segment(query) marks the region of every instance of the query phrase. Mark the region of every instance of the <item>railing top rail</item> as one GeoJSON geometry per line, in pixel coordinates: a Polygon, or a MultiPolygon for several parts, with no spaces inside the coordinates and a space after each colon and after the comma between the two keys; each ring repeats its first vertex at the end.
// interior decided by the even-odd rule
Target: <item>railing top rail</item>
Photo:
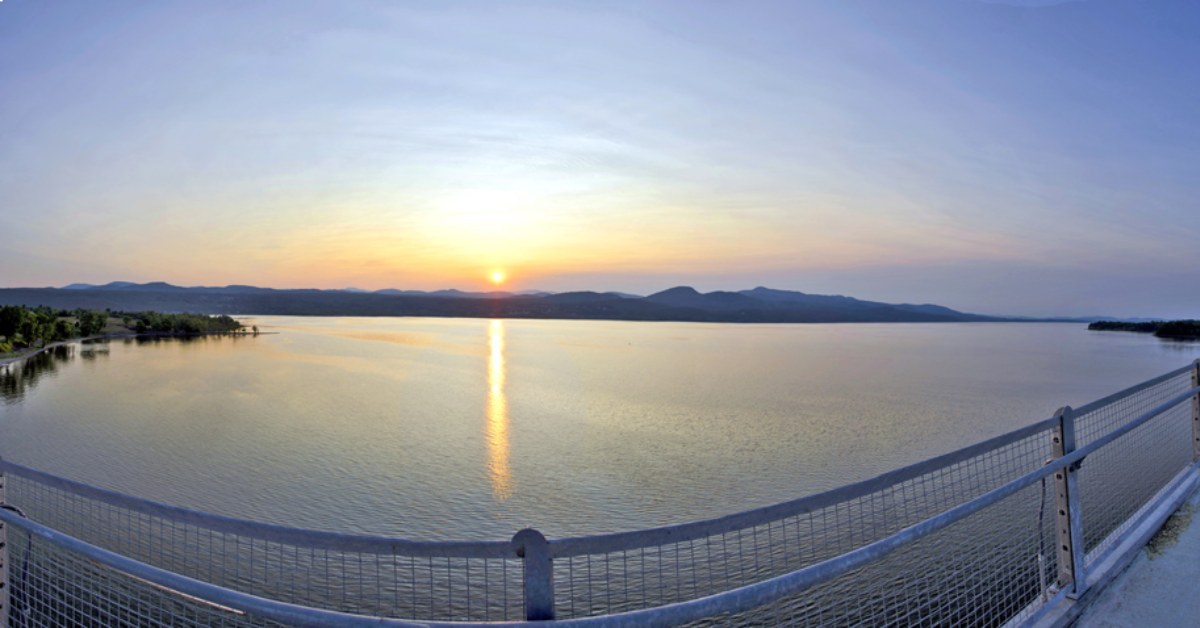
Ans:
{"type": "MultiPolygon", "coordinates": [[[[1055,462],[1066,460],[1070,462],[1081,461],[1089,455],[1102,447],[1137,428],[1159,415],[1200,394],[1200,387],[1193,387],[1165,401],[1094,440],[1087,445],[1079,448],[1067,455],[1057,459],[1055,462]]],[[[1079,411],[1075,411],[1077,417],[1079,411]]]]}
{"type": "MultiPolygon", "coordinates": [[[[0,458],[0,470],[78,495],[150,515],[246,537],[333,550],[427,557],[516,558],[511,541],[418,541],[391,537],[347,534],[310,530],[233,518],[143,499],[60,477],[0,458]]],[[[554,558],[634,549],[698,539],[813,511],[874,492],[951,465],[1049,429],[1056,419],[1050,418],[1003,435],[855,483],[801,498],[715,518],[640,530],[550,540],[551,553],[554,558]]]]}
{"type": "Polygon", "coordinates": [[[553,557],[562,557],[629,550],[671,543],[678,543],[755,526],[810,512],[873,493],[969,459],[1047,430],[1056,424],[1056,419],[1052,417],[999,436],[864,480],[819,493],[780,503],[715,518],[648,529],[607,534],[555,539],[549,540],[553,557]]]}
{"type": "Polygon", "coordinates": [[[1107,396],[1101,398],[1074,409],[1076,416],[1083,415],[1131,396],[1177,376],[1190,372],[1195,366],[1195,361],[1185,366],[1145,381],[1107,396]]]}
{"type": "Polygon", "coordinates": [[[233,518],[171,505],[135,497],[56,476],[5,460],[0,460],[0,470],[64,491],[145,514],[229,534],[299,546],[338,551],[372,554],[446,558],[518,558],[510,541],[418,541],[394,537],[361,535],[310,530],[233,518]]]}
{"type": "MultiPolygon", "coordinates": [[[[990,505],[1082,458],[1085,453],[1081,450],[1037,469],[950,510],[908,527],[876,542],[792,572],[709,596],[662,606],[614,614],[537,623],[541,625],[587,626],[592,625],[649,626],[691,621],[724,613],[735,613],[765,604],[816,585],[884,556],[902,545],[918,540],[990,505]]],[[[401,627],[473,625],[456,622],[420,622],[353,615],[270,600],[190,578],[108,551],[24,518],[10,510],[0,508],[0,519],[45,541],[152,584],[212,604],[257,616],[300,626],[349,626],[376,625],[401,627]]]]}
{"type": "Polygon", "coordinates": [[[99,564],[183,597],[190,597],[197,603],[232,609],[238,613],[272,620],[295,626],[333,627],[386,626],[395,628],[458,627],[477,624],[384,618],[314,608],[268,599],[197,580],[156,567],[90,544],[23,517],[11,510],[0,508],[0,520],[41,540],[89,559],[99,564]]]}
{"type": "MultiPolygon", "coordinates": [[[[969,446],[897,469],[872,478],[801,498],[715,518],[647,529],[550,540],[552,556],[559,557],[625,551],[671,543],[678,543],[764,524],[788,517],[803,514],[866,495],[950,466],[1050,429],[1057,425],[1057,417],[1051,417],[1041,421],[969,446]]],[[[1128,397],[1193,369],[1193,363],[1084,405],[1075,411],[1077,416],[1128,397]]]]}

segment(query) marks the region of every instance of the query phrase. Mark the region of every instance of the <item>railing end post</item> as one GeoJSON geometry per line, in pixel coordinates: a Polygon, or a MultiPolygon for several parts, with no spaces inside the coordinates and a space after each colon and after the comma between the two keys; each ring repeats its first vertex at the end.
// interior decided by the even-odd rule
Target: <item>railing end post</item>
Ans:
{"type": "MultiPolygon", "coordinates": [[[[1055,473],[1056,532],[1059,572],[1058,581],[1059,587],[1071,587],[1067,597],[1076,598],[1086,590],[1085,557],[1084,553],[1085,545],[1082,528],[1082,508],[1077,474],[1080,464],[1076,462],[1063,468],[1055,473]]],[[[1074,411],[1070,406],[1063,406],[1054,413],[1059,422],[1053,432],[1053,453],[1055,458],[1061,458],[1076,450],[1075,416],[1074,411]]]]}
{"type": "MultiPolygon", "coordinates": [[[[1200,393],[1192,396],[1192,422],[1193,454],[1193,462],[1200,461],[1200,393]]],[[[1191,376],[1191,387],[1194,388],[1200,387],[1200,357],[1193,361],[1193,366],[1191,376]]]]}
{"type": "MultiPolygon", "coordinates": [[[[9,575],[9,551],[7,535],[7,525],[0,520],[0,626],[10,626],[11,583],[9,575]]],[[[0,467],[0,506],[6,504],[6,476],[2,467],[0,467]]]]}
{"type": "Polygon", "coordinates": [[[1065,454],[1070,453],[1076,449],[1075,427],[1075,414],[1073,408],[1069,405],[1058,408],[1053,415],[1058,419],[1058,426],[1055,432],[1055,453],[1056,457],[1060,457],[1065,454]]]}
{"type": "Polygon", "coordinates": [[[544,535],[536,529],[527,528],[519,531],[512,538],[513,549],[517,555],[523,559],[524,599],[526,621],[555,620],[553,576],[549,544],[544,535]]]}

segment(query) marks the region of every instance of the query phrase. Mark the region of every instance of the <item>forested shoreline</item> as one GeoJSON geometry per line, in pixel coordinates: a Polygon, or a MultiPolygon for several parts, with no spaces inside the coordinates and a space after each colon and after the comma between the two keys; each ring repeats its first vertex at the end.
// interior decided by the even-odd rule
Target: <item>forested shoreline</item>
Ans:
{"type": "Polygon", "coordinates": [[[0,306],[0,355],[42,348],[57,342],[108,334],[112,335],[133,334],[190,335],[239,332],[244,328],[241,323],[227,315],[210,316],[203,314],[181,313],[163,313],[151,311],[127,312],[122,311],[75,309],[56,309],[46,306],[29,307],[18,305],[0,306]]]}

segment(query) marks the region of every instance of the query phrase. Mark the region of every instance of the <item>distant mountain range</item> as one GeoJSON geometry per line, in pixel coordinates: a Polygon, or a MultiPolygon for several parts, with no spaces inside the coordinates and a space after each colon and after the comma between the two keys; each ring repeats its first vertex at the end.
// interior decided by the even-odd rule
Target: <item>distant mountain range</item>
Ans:
{"type": "Polygon", "coordinates": [[[41,305],[70,309],[76,308],[256,315],[408,316],[726,322],[953,322],[1015,320],[1010,318],[966,313],[935,304],[882,303],[838,295],[821,295],[759,287],[747,290],[702,292],[683,285],[645,296],[614,292],[468,292],[452,289],[431,292],[391,289],[370,292],[355,288],[332,290],[308,289],[277,289],[243,285],[216,287],[182,287],[163,282],[141,283],[118,281],[100,285],[74,283],[60,288],[0,288],[0,305],[41,305]]]}

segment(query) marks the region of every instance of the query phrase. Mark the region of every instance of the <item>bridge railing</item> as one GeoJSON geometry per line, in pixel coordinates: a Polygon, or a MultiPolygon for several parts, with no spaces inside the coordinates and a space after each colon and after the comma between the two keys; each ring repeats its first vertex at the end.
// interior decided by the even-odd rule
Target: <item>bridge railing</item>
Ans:
{"type": "Polygon", "coordinates": [[[536,530],[519,531],[510,541],[434,542],[310,531],[235,519],[161,504],[86,485],[0,460],[0,542],[0,617],[15,626],[56,624],[355,625],[389,619],[389,623],[483,622],[556,619],[559,623],[612,625],[743,624],[1019,624],[1033,621],[1062,601],[1083,595],[1101,569],[1171,502],[1197,484],[1200,449],[1200,361],[1019,430],[861,482],[799,499],[705,521],[613,534],[547,540],[536,530]]]}

